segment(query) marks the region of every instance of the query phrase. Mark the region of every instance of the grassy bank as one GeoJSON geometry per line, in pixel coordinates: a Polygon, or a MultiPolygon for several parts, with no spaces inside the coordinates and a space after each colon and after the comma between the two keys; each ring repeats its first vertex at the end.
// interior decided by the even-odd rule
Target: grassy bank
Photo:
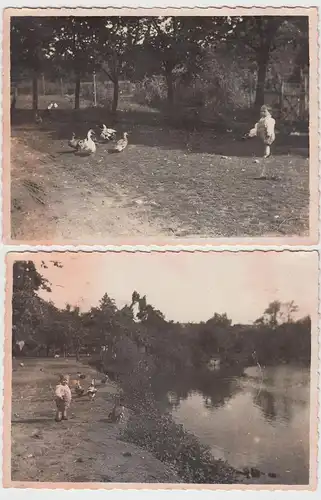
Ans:
{"type": "Polygon", "coordinates": [[[128,420],[127,425],[123,432],[123,439],[136,444],[152,453],[156,458],[172,467],[184,483],[228,484],[243,482],[244,476],[223,461],[215,459],[211,453],[209,447],[202,445],[194,435],[186,431],[182,425],[176,423],[169,412],[162,408],[162,404],[155,399],[152,387],[152,380],[154,375],[152,365],[145,364],[137,367],[135,371],[128,376],[121,377],[121,382],[126,398],[133,410],[128,420]]]}

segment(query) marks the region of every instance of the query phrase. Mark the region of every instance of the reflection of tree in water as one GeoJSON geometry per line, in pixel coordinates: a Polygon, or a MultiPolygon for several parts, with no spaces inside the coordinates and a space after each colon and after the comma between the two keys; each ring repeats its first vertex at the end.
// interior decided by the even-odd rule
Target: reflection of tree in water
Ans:
{"type": "Polygon", "coordinates": [[[237,378],[239,374],[223,372],[217,373],[201,372],[193,371],[178,377],[171,377],[168,381],[163,380],[163,385],[158,382],[157,398],[159,400],[166,400],[168,408],[174,409],[179,406],[181,401],[186,400],[193,392],[202,394],[205,408],[217,408],[223,406],[236,394],[241,390],[237,378]]]}
{"type": "Polygon", "coordinates": [[[292,421],[293,415],[293,410],[292,403],[291,399],[281,394],[276,395],[271,392],[267,390],[262,390],[260,391],[255,391],[253,395],[253,402],[261,411],[265,420],[270,423],[277,420],[282,420],[288,422],[292,421]]]}
{"type": "Polygon", "coordinates": [[[264,417],[268,421],[274,421],[276,418],[275,398],[273,394],[266,390],[261,390],[256,393],[253,399],[254,404],[259,407],[264,417]]]}
{"type": "Polygon", "coordinates": [[[227,402],[241,390],[236,376],[231,376],[231,374],[226,373],[224,377],[224,373],[215,375],[210,378],[205,378],[200,381],[199,387],[199,391],[202,392],[204,400],[204,404],[206,408],[216,408],[224,406],[227,402]]]}

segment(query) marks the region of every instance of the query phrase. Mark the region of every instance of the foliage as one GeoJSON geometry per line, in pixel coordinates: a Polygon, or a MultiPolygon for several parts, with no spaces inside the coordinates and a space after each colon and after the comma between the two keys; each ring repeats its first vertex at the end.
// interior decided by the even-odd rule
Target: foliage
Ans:
{"type": "MultiPolygon", "coordinates": [[[[16,261],[13,268],[13,341],[32,339],[39,345],[45,346],[48,353],[57,349],[63,354],[71,352],[77,355],[84,349],[88,352],[99,353],[102,347],[106,348],[102,363],[120,372],[127,366],[126,372],[131,370],[133,365],[144,360],[153,368],[155,374],[160,371],[175,374],[192,367],[206,369],[207,364],[212,357],[219,357],[222,364],[227,366],[240,365],[246,366],[253,364],[253,351],[258,356],[261,364],[271,364],[281,362],[301,361],[310,363],[310,331],[311,327],[309,318],[293,320],[298,308],[294,302],[282,303],[276,300],[270,303],[253,325],[233,325],[231,319],[225,314],[214,313],[205,323],[183,325],[166,320],[163,313],[147,302],[147,298],[134,291],[128,304],[119,310],[114,301],[105,293],[97,307],[92,307],[89,311],[81,312],[78,308],[67,304],[63,310],[57,309],[55,305],[40,298],[37,293],[41,289],[51,292],[50,284],[36,268],[33,262],[16,261]]],[[[57,261],[50,265],[61,266],[57,261]]]]}
{"type": "Polygon", "coordinates": [[[123,434],[123,438],[136,444],[146,449],[154,454],[158,459],[171,465],[182,480],[186,483],[213,484],[230,484],[236,482],[235,478],[236,476],[235,471],[226,463],[220,460],[214,459],[208,447],[201,445],[195,436],[185,430],[182,425],[176,424],[170,414],[161,412],[155,404],[151,404],[144,412],[141,407],[139,414],[131,418],[123,434]]]}
{"type": "MultiPolygon", "coordinates": [[[[43,72],[52,79],[64,75],[75,82],[75,107],[79,106],[80,79],[94,71],[103,73],[112,82],[114,89],[113,93],[112,112],[117,110],[119,95],[119,81],[124,78],[137,83],[136,91],[137,99],[141,102],[145,94],[145,102],[154,105],[164,100],[164,92],[169,105],[168,109],[176,113],[172,105],[190,87],[197,88],[204,103],[218,103],[223,102],[228,106],[232,100],[246,106],[251,105],[242,93],[249,84],[256,86],[256,105],[264,101],[264,86],[271,73],[276,76],[283,71],[282,61],[288,66],[289,46],[292,51],[293,78],[298,79],[301,71],[309,65],[308,26],[307,17],[263,16],[218,16],[214,17],[166,16],[139,17],[135,16],[87,17],[70,16],[60,17],[13,17],[11,27],[11,69],[14,79],[28,77],[34,78],[33,93],[37,94],[36,76],[43,72]],[[237,99],[238,89],[242,95],[237,99]]],[[[38,95],[34,95],[33,103],[35,108],[38,95]]]]}

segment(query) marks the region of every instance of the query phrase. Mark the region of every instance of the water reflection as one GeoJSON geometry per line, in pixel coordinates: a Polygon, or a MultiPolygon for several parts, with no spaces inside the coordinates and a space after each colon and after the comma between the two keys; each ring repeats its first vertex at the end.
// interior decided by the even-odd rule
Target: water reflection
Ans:
{"type": "Polygon", "coordinates": [[[171,389],[166,396],[167,405],[171,408],[174,418],[197,436],[203,442],[211,447],[214,455],[227,460],[234,466],[240,468],[249,466],[258,467],[267,474],[272,472],[278,474],[278,481],[287,484],[307,484],[309,479],[309,369],[282,365],[281,366],[265,368],[262,373],[257,367],[248,368],[244,373],[216,372],[209,375],[202,374],[171,380],[171,389]]]}
{"type": "Polygon", "coordinates": [[[275,406],[275,398],[272,393],[266,390],[262,390],[262,391],[257,393],[256,397],[253,398],[253,403],[259,406],[262,411],[263,415],[266,419],[268,421],[272,421],[276,419],[277,415],[276,409],[275,406]]]}
{"type": "MultiPolygon", "coordinates": [[[[174,410],[178,408],[182,401],[186,400],[194,394],[202,394],[203,406],[209,410],[223,406],[235,395],[242,390],[239,383],[237,376],[231,375],[231,371],[223,371],[213,373],[207,372],[182,374],[182,376],[170,380],[170,387],[164,397],[166,397],[168,407],[174,410]]],[[[157,396],[160,400],[160,393],[158,390],[157,396]]],[[[166,385],[162,387],[163,392],[166,385]]]]}

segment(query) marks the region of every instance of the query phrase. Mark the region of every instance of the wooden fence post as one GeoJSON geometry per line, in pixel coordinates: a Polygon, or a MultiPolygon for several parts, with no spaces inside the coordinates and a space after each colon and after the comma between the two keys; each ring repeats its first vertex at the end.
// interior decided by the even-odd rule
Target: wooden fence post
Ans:
{"type": "Polygon", "coordinates": [[[42,87],[43,95],[47,94],[46,93],[45,82],[45,77],[43,73],[42,75],[42,87]]]}
{"type": "Polygon", "coordinates": [[[284,98],[284,82],[282,79],[280,86],[279,102],[281,115],[283,114],[284,98]]]}
{"type": "Polygon", "coordinates": [[[96,74],[97,73],[93,72],[93,85],[94,101],[94,107],[98,106],[97,105],[97,96],[96,79],[96,74]]]}
{"type": "Polygon", "coordinates": [[[65,95],[64,94],[64,91],[63,80],[61,76],[60,78],[60,82],[61,92],[61,96],[65,95]]]}

